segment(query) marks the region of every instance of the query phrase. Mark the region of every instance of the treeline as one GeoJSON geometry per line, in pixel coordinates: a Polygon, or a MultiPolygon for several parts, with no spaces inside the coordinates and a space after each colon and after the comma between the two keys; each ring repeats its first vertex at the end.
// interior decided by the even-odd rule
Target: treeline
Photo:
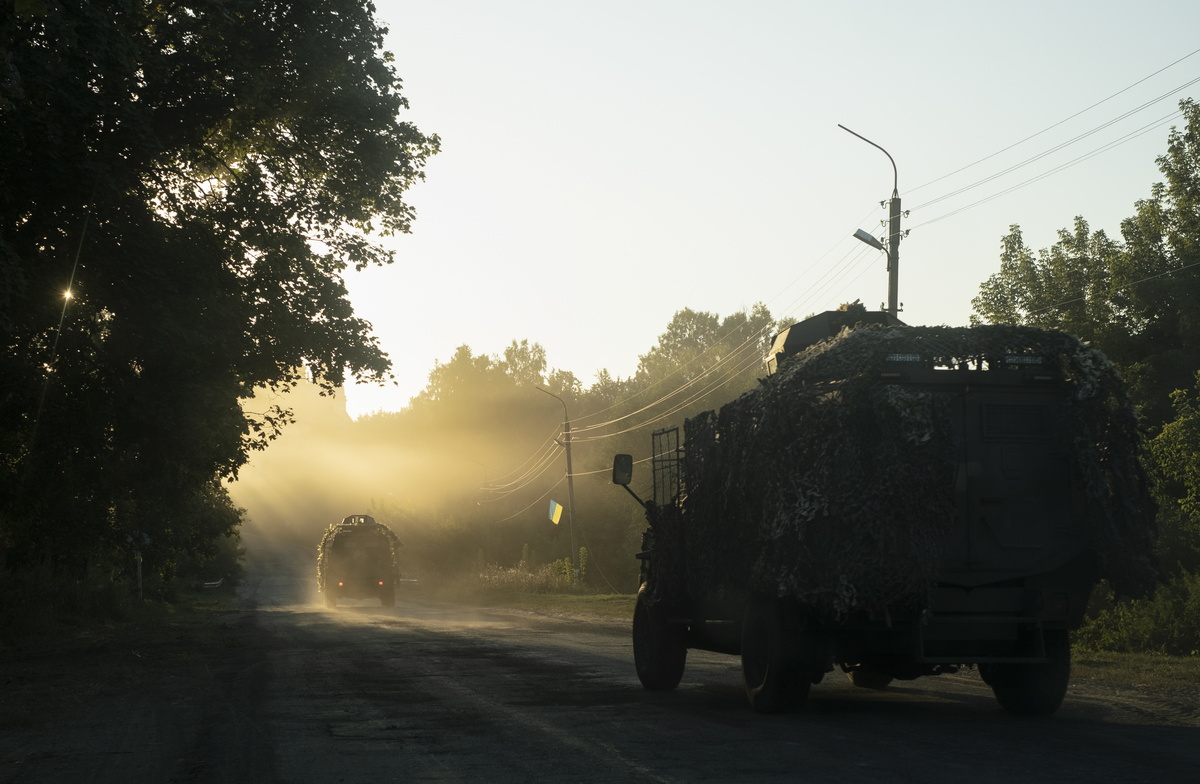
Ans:
{"type": "Polygon", "coordinates": [[[1120,223],[1120,239],[1091,228],[1083,217],[1077,217],[1072,228],[1060,230],[1055,244],[1035,252],[1027,246],[1018,225],[1004,238],[999,270],[984,282],[973,303],[975,322],[1024,324],[1069,332],[1098,346],[1120,370],[1138,407],[1147,442],[1142,461],[1153,480],[1158,507],[1158,554],[1165,584],[1155,596],[1112,606],[1083,631],[1082,638],[1090,644],[1108,648],[1194,654],[1200,645],[1200,492],[1200,216],[1200,107],[1192,99],[1181,102],[1186,125],[1170,132],[1166,152],[1156,160],[1165,180],[1153,186],[1148,197],[1134,203],[1134,214],[1120,223]]]}

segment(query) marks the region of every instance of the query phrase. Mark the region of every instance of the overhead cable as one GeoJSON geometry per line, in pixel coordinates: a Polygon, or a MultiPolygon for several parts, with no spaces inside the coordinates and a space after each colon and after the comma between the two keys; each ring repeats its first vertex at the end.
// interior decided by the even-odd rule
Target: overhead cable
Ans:
{"type": "MultiPolygon", "coordinates": [[[[973,162],[967,165],[908,190],[908,193],[915,192],[935,183],[967,170],[975,166],[1012,149],[1078,117],[1139,85],[1157,75],[1184,61],[1200,53],[1200,49],[1197,49],[1101,100],[1037,132],[973,162]]],[[[1177,92],[1180,88],[1165,95],[1177,92]]]]}

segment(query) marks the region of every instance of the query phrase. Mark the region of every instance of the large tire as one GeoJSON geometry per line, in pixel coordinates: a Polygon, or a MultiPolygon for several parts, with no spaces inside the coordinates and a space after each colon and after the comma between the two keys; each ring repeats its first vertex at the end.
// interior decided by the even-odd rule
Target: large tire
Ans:
{"type": "Polygon", "coordinates": [[[687,651],[683,630],[669,625],[661,607],[649,602],[643,585],[637,596],[632,628],[634,659],[638,677],[644,688],[654,691],[674,689],[680,683],[685,668],[687,651]]]}
{"type": "Polygon", "coordinates": [[[324,594],[325,605],[329,608],[337,608],[337,595],[331,590],[326,590],[324,594]]]}
{"type": "Polygon", "coordinates": [[[747,698],[756,712],[770,714],[783,712],[803,703],[807,698],[813,682],[799,666],[800,645],[798,640],[790,640],[784,627],[782,610],[778,602],[766,600],[752,600],[747,607],[742,626],[741,645],[741,660],[747,698]]]}
{"type": "Polygon", "coordinates": [[[1031,716],[1052,714],[1061,706],[1067,690],[1070,674],[1070,648],[1067,630],[1048,630],[1043,633],[1045,650],[1048,661],[1042,664],[981,664],[979,670],[984,681],[991,686],[998,702],[1003,709],[1012,713],[1031,716]]]}
{"type": "Polygon", "coordinates": [[[395,607],[395,584],[389,584],[382,587],[380,591],[380,597],[381,605],[385,607],[395,607]]]}

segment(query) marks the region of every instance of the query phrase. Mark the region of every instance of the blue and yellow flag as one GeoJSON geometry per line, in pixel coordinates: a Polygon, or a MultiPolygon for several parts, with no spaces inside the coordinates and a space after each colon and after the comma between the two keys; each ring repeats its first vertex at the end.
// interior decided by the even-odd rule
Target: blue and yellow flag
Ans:
{"type": "Polygon", "coordinates": [[[557,525],[560,521],[563,509],[563,506],[559,504],[555,501],[551,499],[549,506],[549,511],[548,516],[550,521],[557,525]]]}

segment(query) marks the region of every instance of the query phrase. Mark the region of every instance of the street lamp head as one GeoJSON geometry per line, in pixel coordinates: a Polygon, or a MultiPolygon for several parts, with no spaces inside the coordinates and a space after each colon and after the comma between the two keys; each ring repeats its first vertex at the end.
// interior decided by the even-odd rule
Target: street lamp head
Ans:
{"type": "Polygon", "coordinates": [[[857,239],[874,248],[881,251],[886,251],[886,250],[882,243],[874,236],[862,229],[857,229],[853,236],[857,239]]]}

